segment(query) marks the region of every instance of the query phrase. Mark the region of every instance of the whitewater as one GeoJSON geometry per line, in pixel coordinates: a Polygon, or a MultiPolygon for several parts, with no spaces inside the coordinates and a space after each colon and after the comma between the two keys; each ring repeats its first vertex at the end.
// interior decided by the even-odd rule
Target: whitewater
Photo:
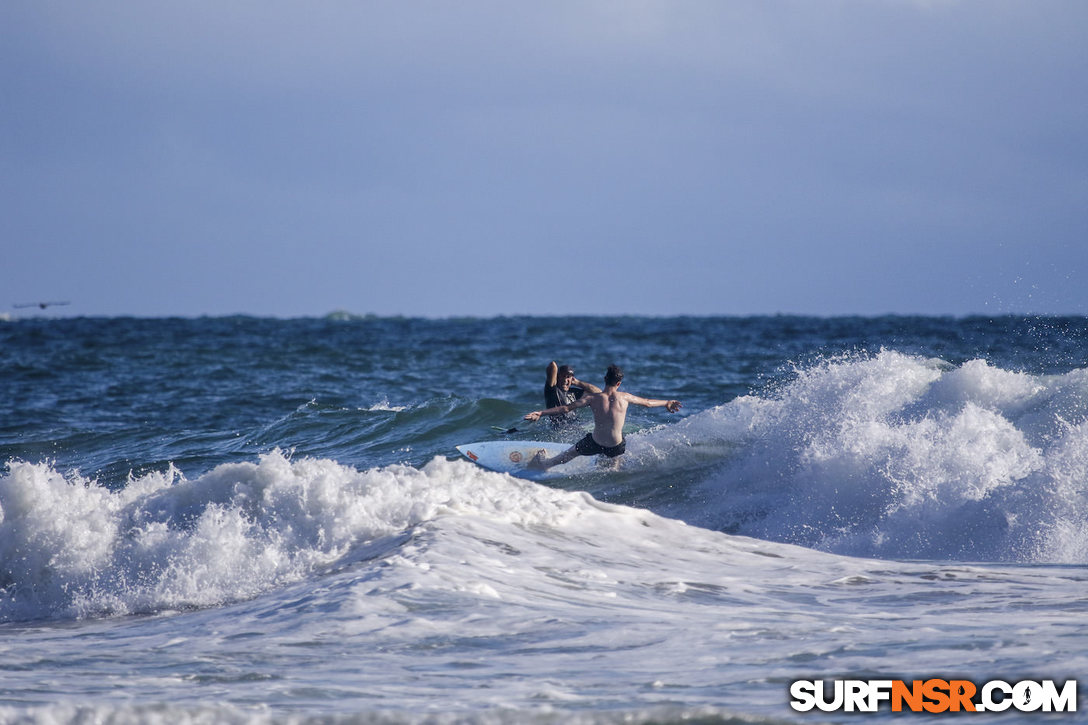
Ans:
{"type": "MultiPolygon", "coordinates": [[[[9,722],[857,722],[856,714],[800,714],[789,707],[789,684],[797,679],[962,677],[969,680],[1076,679],[1087,665],[1088,373],[1088,322],[1080,318],[668,318],[514,318],[424,321],[338,317],[322,320],[27,319],[0,325],[0,721],[9,722]],[[482,470],[455,454],[458,443],[497,437],[540,403],[544,367],[551,359],[574,363],[585,380],[612,361],[624,363],[631,392],[684,399],[683,415],[633,411],[620,471],[597,470],[544,484],[482,470]],[[589,350],[566,334],[572,325],[599,327],[600,350],[589,350]]],[[[971,720],[1079,719],[1082,713],[1005,714],[971,720]]],[[[518,433],[567,441],[573,433],[532,426],[518,433]]]]}

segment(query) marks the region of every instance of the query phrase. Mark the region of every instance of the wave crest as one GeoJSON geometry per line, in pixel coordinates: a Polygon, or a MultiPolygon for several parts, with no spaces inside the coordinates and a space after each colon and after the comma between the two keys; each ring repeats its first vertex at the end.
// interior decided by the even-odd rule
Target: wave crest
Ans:
{"type": "Polygon", "coordinates": [[[541,487],[485,471],[466,463],[436,459],[419,470],[404,464],[362,471],[325,459],[292,460],[277,450],[252,463],[224,464],[190,482],[175,467],[131,479],[126,487],[114,492],[76,473],[62,474],[47,463],[10,462],[0,481],[0,621],[96,616],[213,606],[246,599],[341,564],[379,556],[399,546],[415,526],[447,514],[480,514],[517,523],[556,524],[585,504],[585,496],[541,487]]]}
{"type": "Polygon", "coordinates": [[[742,397],[683,422],[702,438],[731,437],[735,447],[724,466],[694,491],[699,510],[689,509],[683,517],[700,525],[852,555],[907,558],[1076,563],[1088,562],[1088,470],[1088,369],[1055,376],[1037,376],[995,368],[979,359],[955,368],[936,360],[883,351],[868,357],[840,357],[801,371],[771,395],[742,397]]]}

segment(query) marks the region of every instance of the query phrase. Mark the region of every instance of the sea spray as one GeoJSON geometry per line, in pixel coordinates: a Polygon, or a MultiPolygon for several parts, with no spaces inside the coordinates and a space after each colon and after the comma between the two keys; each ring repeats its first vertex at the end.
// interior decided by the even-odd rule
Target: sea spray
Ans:
{"type": "Polygon", "coordinates": [[[11,462],[0,480],[0,621],[53,617],[74,618],[214,606],[245,599],[324,572],[342,562],[376,557],[402,545],[415,526],[443,516],[481,516],[521,526],[558,526],[589,511],[614,509],[582,493],[561,491],[480,469],[468,463],[437,458],[421,468],[397,465],[361,471],[326,459],[292,459],[277,450],[252,463],[224,464],[191,481],[175,468],[132,478],[126,487],[114,492],[73,472],[63,476],[47,463],[11,462]]]}
{"type": "Polygon", "coordinates": [[[1085,462],[1088,458],[1088,375],[1080,369],[1063,375],[1037,376],[998,369],[978,359],[953,368],[937,360],[884,350],[871,356],[841,356],[803,370],[771,394],[746,396],[683,421],[689,437],[731,437],[736,449],[716,472],[690,494],[697,504],[675,512],[692,523],[851,555],[996,561],[1086,563],[1083,538],[1072,533],[1085,528],[1088,505],[1085,462]]]}
{"type": "Polygon", "coordinates": [[[243,599],[306,576],[344,557],[352,548],[395,535],[434,515],[457,496],[426,470],[397,466],[361,472],[326,460],[291,460],[279,451],[261,457],[257,464],[224,464],[190,482],[176,468],[132,478],[126,487],[114,492],[74,473],[63,475],[46,463],[10,462],[0,482],[0,621],[47,616],[76,617],[210,606],[243,599]]]}

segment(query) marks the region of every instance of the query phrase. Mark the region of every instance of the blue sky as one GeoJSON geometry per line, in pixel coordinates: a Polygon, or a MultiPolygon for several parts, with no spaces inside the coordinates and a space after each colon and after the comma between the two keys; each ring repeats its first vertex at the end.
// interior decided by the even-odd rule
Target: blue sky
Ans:
{"type": "Polygon", "coordinates": [[[58,314],[194,315],[243,313],[280,316],[321,315],[331,311],[432,316],[519,314],[954,314],[1015,312],[1088,314],[1088,1],[961,0],[451,2],[277,1],[187,2],[0,2],[0,314],[18,303],[66,299],[58,314]]]}

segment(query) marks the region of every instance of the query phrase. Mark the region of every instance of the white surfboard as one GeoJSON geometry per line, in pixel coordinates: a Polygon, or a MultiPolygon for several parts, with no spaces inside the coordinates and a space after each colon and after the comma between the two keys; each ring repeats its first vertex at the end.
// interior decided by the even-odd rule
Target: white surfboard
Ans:
{"type": "Polygon", "coordinates": [[[567,463],[542,471],[527,468],[528,464],[539,451],[544,450],[547,457],[552,457],[568,449],[571,444],[555,442],[504,440],[471,443],[456,446],[457,450],[466,458],[486,469],[534,480],[564,477],[588,471],[593,469],[593,457],[580,456],[567,463]]]}

